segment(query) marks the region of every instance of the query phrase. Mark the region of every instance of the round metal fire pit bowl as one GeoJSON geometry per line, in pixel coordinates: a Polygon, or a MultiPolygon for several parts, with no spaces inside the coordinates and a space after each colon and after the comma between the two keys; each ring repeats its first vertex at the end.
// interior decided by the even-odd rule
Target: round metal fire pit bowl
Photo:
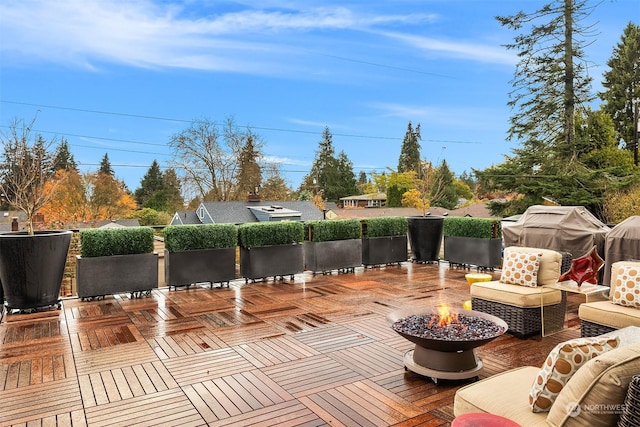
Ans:
{"type": "MultiPolygon", "coordinates": [[[[415,348],[404,355],[404,364],[406,369],[421,375],[429,377],[436,383],[438,379],[460,380],[477,377],[483,368],[483,363],[476,355],[475,348],[485,344],[503,334],[509,328],[505,321],[497,317],[482,312],[460,309],[455,313],[489,320],[502,328],[502,332],[490,337],[485,337],[480,339],[460,340],[453,340],[425,338],[393,330],[415,344],[415,348]]],[[[392,312],[386,317],[390,325],[400,319],[414,315],[426,315],[437,314],[437,309],[430,307],[413,307],[392,312]]]]}

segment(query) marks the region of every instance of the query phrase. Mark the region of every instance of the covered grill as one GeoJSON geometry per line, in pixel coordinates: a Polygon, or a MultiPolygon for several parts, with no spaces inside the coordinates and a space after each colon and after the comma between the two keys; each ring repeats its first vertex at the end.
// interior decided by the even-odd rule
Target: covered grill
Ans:
{"type": "Polygon", "coordinates": [[[605,260],[603,284],[610,287],[611,268],[612,264],[618,261],[640,260],[640,216],[631,216],[611,229],[606,238],[604,256],[605,260]]]}

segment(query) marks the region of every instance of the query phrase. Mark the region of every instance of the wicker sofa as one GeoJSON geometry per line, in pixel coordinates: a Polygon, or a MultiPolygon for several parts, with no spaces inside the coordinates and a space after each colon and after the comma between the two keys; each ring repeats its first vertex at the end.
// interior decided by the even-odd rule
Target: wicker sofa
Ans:
{"type": "MultiPolygon", "coordinates": [[[[619,279],[626,268],[637,268],[640,272],[640,262],[634,261],[619,261],[612,264],[611,269],[611,287],[608,300],[592,302],[581,304],[578,311],[578,315],[581,321],[581,334],[583,337],[596,336],[629,326],[640,326],[640,309],[632,306],[623,306],[613,302],[616,289],[616,286],[620,284],[619,279]]],[[[634,281],[636,286],[640,286],[640,275],[635,277],[634,281]]]]}
{"type": "Polygon", "coordinates": [[[542,330],[542,316],[541,301],[543,305],[545,325],[552,325],[556,328],[561,327],[564,321],[566,306],[566,294],[556,289],[543,288],[539,286],[556,283],[561,271],[571,264],[571,254],[545,249],[524,247],[510,247],[505,249],[505,253],[509,251],[521,253],[541,253],[537,275],[537,287],[527,287],[495,281],[474,283],[470,289],[472,306],[473,310],[484,312],[502,318],[508,325],[510,332],[518,336],[526,336],[538,333],[542,330]]]}
{"type": "Polygon", "coordinates": [[[529,395],[534,382],[540,371],[540,367],[528,366],[513,369],[465,386],[457,390],[454,400],[454,415],[458,416],[468,413],[490,413],[507,418],[523,426],[605,426],[616,425],[623,412],[625,399],[631,390],[630,383],[640,371],[640,328],[631,327],[608,334],[609,337],[618,336],[619,344],[617,348],[608,351],[586,362],[571,376],[558,394],[548,412],[533,412],[530,406],[529,395]]]}

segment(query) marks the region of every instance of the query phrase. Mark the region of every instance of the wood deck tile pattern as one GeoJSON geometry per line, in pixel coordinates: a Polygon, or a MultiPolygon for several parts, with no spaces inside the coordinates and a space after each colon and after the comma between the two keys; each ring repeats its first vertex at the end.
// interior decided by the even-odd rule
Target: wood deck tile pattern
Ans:
{"type": "Polygon", "coordinates": [[[78,380],[80,385],[85,408],[101,405],[140,396],[159,392],[178,387],[176,382],[165,366],[160,361],[155,362],[129,366],[122,368],[79,376],[78,380]]]}
{"type": "Polygon", "coordinates": [[[72,413],[83,409],[80,392],[76,378],[69,378],[56,381],[33,385],[29,385],[12,390],[0,391],[0,426],[24,423],[50,416],[55,416],[72,413]]]}
{"type": "MultiPolygon", "coordinates": [[[[447,426],[453,419],[453,397],[461,382],[441,382],[437,384],[404,369],[402,357],[414,345],[391,330],[385,318],[391,311],[416,304],[434,306],[442,302],[458,308],[470,295],[464,276],[469,270],[448,268],[447,263],[427,265],[404,263],[399,266],[357,269],[355,273],[316,275],[307,272],[285,280],[245,283],[243,279],[233,281],[228,288],[212,288],[200,285],[176,290],[155,289],[149,298],[132,299],[124,293],[96,301],[64,300],[64,309],[4,316],[0,325],[0,425],[58,425],[89,426],[150,425],[355,426],[384,425],[407,426],[447,426]]],[[[576,301],[569,305],[566,330],[550,337],[531,337],[525,340],[506,334],[477,350],[486,367],[479,376],[483,378],[517,366],[541,365],[549,351],[559,342],[580,336],[576,301]]]]}
{"type": "Polygon", "coordinates": [[[158,359],[152,348],[145,341],[138,343],[124,344],[119,346],[103,348],[97,350],[76,352],[75,357],[76,368],[78,375],[86,375],[129,366],[155,362],[158,359]]]}
{"type": "Polygon", "coordinates": [[[227,347],[209,352],[173,358],[163,362],[177,383],[182,386],[220,377],[253,369],[253,365],[230,347],[227,347]]]}
{"type": "Polygon", "coordinates": [[[281,403],[294,398],[272,380],[259,371],[251,371],[223,377],[191,385],[184,388],[185,394],[187,394],[207,423],[211,423],[220,420],[236,416],[281,403]]]}
{"type": "Polygon", "coordinates": [[[176,334],[168,336],[160,336],[149,340],[149,344],[154,350],[160,359],[165,359],[173,357],[177,357],[219,349],[227,346],[222,340],[211,331],[205,329],[197,331],[181,334],[176,334]]]}
{"type": "Polygon", "coordinates": [[[85,409],[88,426],[121,426],[125,425],[148,426],[169,426],[206,425],[201,416],[182,390],[177,388],[171,390],[114,402],[85,409]]]}
{"type": "Polygon", "coordinates": [[[362,376],[325,355],[306,358],[296,361],[265,368],[262,371],[277,383],[290,393],[296,397],[304,396],[315,393],[359,380],[363,378],[362,376]]]}

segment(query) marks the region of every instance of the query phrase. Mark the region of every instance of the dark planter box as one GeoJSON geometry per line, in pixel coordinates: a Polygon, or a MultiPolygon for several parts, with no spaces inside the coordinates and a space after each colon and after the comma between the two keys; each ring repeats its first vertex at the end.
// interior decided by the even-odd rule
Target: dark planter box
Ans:
{"type": "Polygon", "coordinates": [[[485,268],[492,268],[501,266],[502,256],[502,239],[489,239],[462,237],[444,236],[444,258],[451,263],[455,264],[472,265],[485,268]]]}
{"type": "Polygon", "coordinates": [[[192,284],[204,282],[215,283],[227,283],[235,278],[235,248],[220,248],[216,249],[206,249],[174,252],[164,251],[164,261],[165,281],[167,286],[171,287],[184,286],[188,286],[192,284]]]}
{"type": "Polygon", "coordinates": [[[35,235],[29,235],[25,232],[0,233],[0,279],[8,310],[14,309],[23,310],[60,306],[60,292],[65,264],[72,235],[72,231],[36,231],[35,235]]]}
{"type": "Polygon", "coordinates": [[[297,274],[303,272],[303,244],[291,244],[289,245],[278,245],[248,248],[240,247],[240,275],[246,279],[260,279],[264,278],[297,274]]]}
{"type": "Polygon", "coordinates": [[[366,266],[399,263],[407,260],[408,249],[406,236],[390,236],[386,237],[362,238],[362,263],[366,266]]]}
{"type": "Polygon", "coordinates": [[[99,257],[92,257],[84,258],[76,255],[76,279],[78,298],[96,297],[127,292],[134,294],[150,291],[158,286],[158,253],[146,253],[144,254],[118,255],[99,257]]]}
{"type": "Polygon", "coordinates": [[[349,239],[347,240],[342,240],[319,242],[304,242],[304,253],[305,269],[314,272],[322,272],[334,270],[347,269],[358,267],[362,265],[362,239],[349,239]]]}
{"type": "Polygon", "coordinates": [[[442,244],[444,217],[440,216],[424,216],[420,217],[408,217],[408,231],[411,250],[413,255],[412,260],[418,262],[427,262],[438,261],[442,244]]]}

